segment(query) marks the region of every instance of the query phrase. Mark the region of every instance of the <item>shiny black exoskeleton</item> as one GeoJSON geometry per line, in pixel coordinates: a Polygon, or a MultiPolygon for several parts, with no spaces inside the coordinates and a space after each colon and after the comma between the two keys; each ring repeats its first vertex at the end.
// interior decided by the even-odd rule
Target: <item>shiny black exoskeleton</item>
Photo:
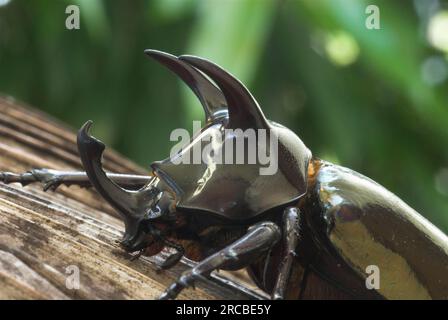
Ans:
{"type": "MultiPolygon", "coordinates": [[[[199,277],[208,275],[214,270],[247,268],[257,285],[275,299],[328,298],[448,299],[448,237],[396,196],[372,180],[351,170],[315,158],[296,134],[284,127],[266,119],[258,104],[246,87],[230,74],[212,62],[193,56],[176,56],[153,50],[146,50],[147,54],[167,67],[181,78],[193,91],[199,99],[205,111],[206,121],[200,132],[176,154],[165,160],[152,163],[152,175],[141,176],[106,173],[102,170],[101,159],[105,146],[89,134],[90,121],[82,127],[78,135],[78,146],[85,172],[63,172],[46,169],[36,169],[21,175],[3,172],[0,176],[4,182],[43,182],[46,189],[63,184],[91,185],[122,215],[125,225],[125,233],[122,245],[129,252],[141,251],[148,255],[156,254],[167,246],[176,249],[163,265],[165,269],[177,263],[184,255],[198,262],[196,266],[184,274],[168,288],[161,298],[175,298],[182,289],[193,284],[199,277]],[[276,154],[277,170],[269,175],[259,174],[263,165],[258,161],[248,164],[222,164],[212,160],[193,164],[177,162],[191,150],[218,135],[213,151],[227,154],[226,142],[234,140],[235,136],[227,133],[225,129],[262,130],[277,142],[275,150],[257,140],[254,151],[260,148],[276,154]]],[[[246,145],[244,151],[246,156],[254,146],[246,145]]]]}

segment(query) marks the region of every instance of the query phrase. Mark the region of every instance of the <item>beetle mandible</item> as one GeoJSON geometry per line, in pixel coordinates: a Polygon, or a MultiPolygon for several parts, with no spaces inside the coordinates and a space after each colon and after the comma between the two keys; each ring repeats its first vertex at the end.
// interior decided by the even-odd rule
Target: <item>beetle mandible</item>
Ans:
{"type": "Polygon", "coordinates": [[[372,180],[356,172],[314,157],[297,135],[290,130],[266,118],[255,99],[244,85],[232,75],[214,63],[198,57],[185,55],[179,57],[155,50],[145,50],[146,54],[159,62],[176,74],[191,88],[202,104],[206,118],[205,124],[198,134],[174,156],[180,156],[204,141],[196,137],[206,137],[221,131],[223,137],[215,149],[225,152],[224,141],[234,138],[225,134],[225,129],[263,129],[278,140],[277,152],[278,170],[272,175],[259,175],[260,164],[222,164],[211,161],[192,164],[175,162],[173,157],[152,163],[152,174],[145,176],[107,173],[103,170],[101,160],[105,145],[88,133],[93,122],[87,122],[78,132],[77,140],[79,152],[85,172],[66,172],[47,169],[34,169],[23,174],[1,173],[0,179],[6,183],[19,182],[24,185],[33,182],[44,183],[44,190],[55,189],[62,184],[92,185],[103,198],[115,208],[124,220],[125,232],[121,244],[126,251],[154,255],[167,246],[175,250],[160,267],[171,268],[184,256],[198,262],[195,267],[181,275],[177,281],[167,288],[161,299],[175,299],[182,289],[193,285],[196,280],[218,269],[231,270],[246,268],[256,284],[274,299],[327,298],[333,297],[387,299],[413,298],[420,299],[448,299],[448,240],[447,236],[391,192],[372,180]],[[373,289],[366,286],[367,270],[373,264],[380,272],[380,284],[373,289]]]}

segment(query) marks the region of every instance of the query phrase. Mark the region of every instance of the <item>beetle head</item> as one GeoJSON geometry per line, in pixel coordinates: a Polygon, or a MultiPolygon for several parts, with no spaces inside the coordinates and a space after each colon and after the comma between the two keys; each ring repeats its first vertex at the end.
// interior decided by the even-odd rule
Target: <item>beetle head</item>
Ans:
{"type": "MultiPolygon", "coordinates": [[[[165,237],[169,230],[176,227],[176,211],[192,209],[219,215],[238,220],[249,218],[272,208],[295,201],[306,192],[306,171],[311,154],[298,137],[288,129],[267,120],[255,99],[244,85],[229,73],[211,62],[194,56],[175,56],[155,50],[145,50],[146,54],[160,62],[176,74],[189,86],[199,99],[205,112],[206,124],[195,137],[175,155],[164,160],[151,164],[155,178],[140,190],[134,191],[121,188],[107,177],[102,168],[101,159],[105,147],[103,143],[88,134],[91,122],[86,123],[78,133],[78,146],[82,162],[92,184],[97,190],[123,217],[126,229],[123,243],[128,251],[138,250],[152,243],[162,243],[169,244],[165,237]],[[278,171],[269,176],[260,176],[261,163],[246,165],[231,165],[214,163],[186,164],[178,164],[173,160],[204,141],[200,137],[222,134],[222,142],[229,138],[225,133],[225,129],[258,129],[266,130],[268,136],[274,136],[278,141],[278,171]]],[[[222,145],[218,145],[217,149],[222,149],[222,145]]],[[[243,153],[249,153],[247,147],[243,153]]]]}

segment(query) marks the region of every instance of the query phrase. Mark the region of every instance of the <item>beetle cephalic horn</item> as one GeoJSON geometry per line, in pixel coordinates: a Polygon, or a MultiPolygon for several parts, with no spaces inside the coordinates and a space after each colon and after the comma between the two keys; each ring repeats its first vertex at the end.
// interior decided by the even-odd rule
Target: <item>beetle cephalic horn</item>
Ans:
{"type": "Polygon", "coordinates": [[[78,132],[77,141],[79,153],[85,170],[91,183],[102,197],[116,209],[121,215],[124,221],[126,230],[124,243],[132,238],[134,243],[138,243],[135,237],[142,237],[142,233],[138,230],[140,223],[144,218],[146,207],[144,206],[150,205],[150,201],[153,190],[151,183],[137,191],[123,189],[114,182],[108,178],[102,167],[101,161],[105,146],[102,142],[88,134],[93,121],[87,121],[78,132]]]}
{"type": "Polygon", "coordinates": [[[178,58],[195,67],[207,75],[216,83],[223,93],[227,102],[229,113],[229,127],[234,128],[239,128],[243,129],[248,128],[268,128],[269,126],[266,119],[257,102],[247,88],[237,79],[219,66],[205,59],[194,56],[187,55],[183,55],[178,58]]]}
{"type": "Polygon", "coordinates": [[[180,60],[175,56],[164,52],[148,49],[143,52],[149,56],[160,62],[181,78],[191,89],[195,93],[202,105],[206,114],[206,120],[210,121],[227,110],[226,101],[221,91],[216,86],[197,70],[186,63],[180,60]]]}

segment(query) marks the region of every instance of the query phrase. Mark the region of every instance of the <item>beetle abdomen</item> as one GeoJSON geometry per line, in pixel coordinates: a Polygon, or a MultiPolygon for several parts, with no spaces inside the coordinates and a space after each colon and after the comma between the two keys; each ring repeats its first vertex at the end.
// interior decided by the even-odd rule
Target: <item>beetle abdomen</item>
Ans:
{"type": "Polygon", "coordinates": [[[448,299],[448,237],[418,213],[393,194],[372,180],[349,169],[324,162],[317,175],[313,192],[317,197],[321,211],[320,217],[311,217],[320,220],[321,229],[316,231],[323,244],[338,255],[363,279],[367,278],[369,269],[379,271],[378,283],[374,285],[377,291],[383,296],[389,299],[448,299]]]}

